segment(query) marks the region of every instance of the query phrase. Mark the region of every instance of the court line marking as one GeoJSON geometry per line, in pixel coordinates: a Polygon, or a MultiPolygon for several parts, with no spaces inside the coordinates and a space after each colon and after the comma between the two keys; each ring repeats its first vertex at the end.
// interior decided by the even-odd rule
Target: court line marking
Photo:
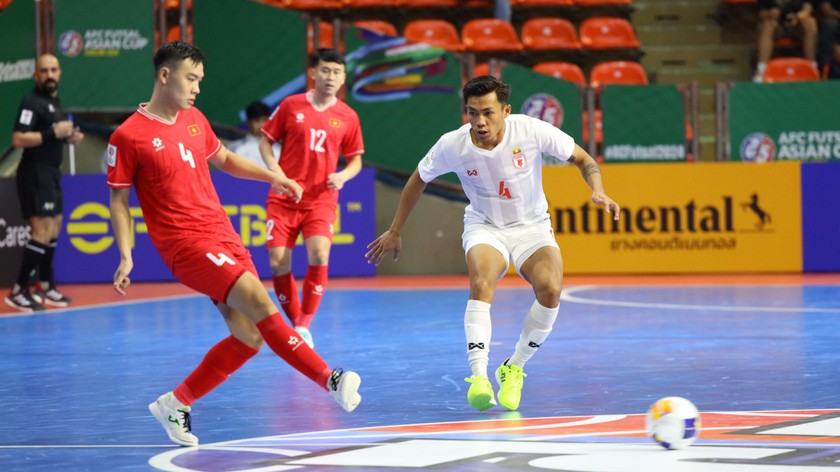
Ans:
{"type": "Polygon", "coordinates": [[[645,302],[618,301],[599,298],[584,298],[574,295],[578,292],[589,291],[602,287],[591,285],[586,286],[577,286],[568,288],[561,293],[561,300],[567,302],[591,305],[609,306],[631,308],[672,309],[687,310],[712,311],[757,312],[798,313],[833,313],[840,314],[840,308],[818,308],[798,307],[742,306],[703,305],[645,302]]]}

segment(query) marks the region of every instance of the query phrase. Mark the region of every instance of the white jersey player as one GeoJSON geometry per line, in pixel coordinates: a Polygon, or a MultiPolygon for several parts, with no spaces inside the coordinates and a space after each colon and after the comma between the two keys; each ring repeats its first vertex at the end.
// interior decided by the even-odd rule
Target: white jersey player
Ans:
{"type": "Polygon", "coordinates": [[[497,282],[507,271],[509,263],[532,285],[536,298],[525,316],[521,333],[512,355],[501,364],[494,374],[499,385],[498,402],[510,411],[518,409],[525,375],[522,368],[547,338],[557,317],[562,286],[562,258],[552,230],[541,179],[542,153],[576,164],[592,191],[591,200],[618,220],[620,206],[605,194],[599,166],[594,159],[565,133],[548,124],[526,116],[510,114],[510,86],[488,75],[472,78],[463,88],[462,94],[469,123],[455,131],[443,135],[422,160],[406,184],[390,229],[368,245],[367,260],[378,264],[392,251],[395,261],[401,249],[401,231],[411,211],[430,181],[447,172],[456,173],[470,202],[465,211],[465,226],[462,238],[470,280],[470,293],[464,316],[467,353],[472,375],[464,380],[472,384],[467,395],[471,407],[483,411],[497,404],[492,385],[487,377],[491,336],[490,310],[497,282]]]}
{"type": "Polygon", "coordinates": [[[492,149],[484,149],[474,144],[470,137],[472,125],[467,123],[457,130],[443,135],[418,166],[419,176],[426,183],[445,173],[455,172],[470,203],[465,212],[464,224],[484,223],[500,228],[532,224],[544,221],[548,218],[548,205],[542,187],[542,154],[545,153],[567,162],[575,151],[575,141],[564,132],[544,121],[524,115],[508,115],[504,121],[505,130],[500,143],[492,149]]]}

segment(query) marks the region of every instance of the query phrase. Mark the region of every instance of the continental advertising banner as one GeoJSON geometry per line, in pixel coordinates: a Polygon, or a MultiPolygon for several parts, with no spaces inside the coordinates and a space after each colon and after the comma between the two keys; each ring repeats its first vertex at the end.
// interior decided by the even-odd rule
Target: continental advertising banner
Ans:
{"type": "Polygon", "coordinates": [[[109,109],[135,110],[139,102],[149,99],[153,77],[152,60],[154,52],[154,2],[131,0],[54,0],[55,16],[55,52],[62,65],[61,95],[64,108],[109,109]]]}
{"type": "Polygon", "coordinates": [[[34,87],[35,52],[34,11],[33,1],[18,1],[13,2],[4,9],[0,10],[0,58],[0,156],[11,146],[12,128],[20,103],[24,96],[34,87]]]}
{"type": "Polygon", "coordinates": [[[799,163],[785,162],[759,166],[742,163],[653,164],[642,166],[630,164],[608,164],[602,166],[607,193],[622,206],[620,220],[615,222],[589,200],[591,193],[576,168],[557,167],[544,169],[544,184],[557,240],[561,247],[566,272],[575,274],[660,273],[798,272],[802,270],[802,232],[799,163]]]}
{"type": "Polygon", "coordinates": [[[730,111],[729,115],[730,153],[732,160],[763,163],[775,160],[794,160],[811,161],[840,160],[840,81],[781,83],[766,84],[736,83],[730,92],[729,101],[730,111]]]}
{"type": "MultiPolygon", "coordinates": [[[[110,222],[109,193],[105,175],[89,175],[64,176],[63,181],[65,200],[64,227],[56,253],[56,278],[63,283],[96,282],[110,282],[119,261],[119,256],[110,222]]],[[[365,261],[366,244],[375,238],[374,171],[365,168],[357,177],[348,182],[340,193],[339,205],[329,269],[331,276],[361,276],[374,275],[376,269],[365,261]]],[[[221,200],[236,230],[251,253],[260,276],[265,279],[270,277],[266,239],[265,202],[269,188],[267,184],[235,178],[221,172],[214,172],[212,176],[221,200]]],[[[134,266],[131,276],[133,281],[168,281],[174,278],[159,256],[149,237],[136,196],[132,190],[130,202],[134,266]]],[[[305,249],[300,238],[293,252],[293,274],[303,277],[307,267],[307,258],[305,249]]]]}
{"type": "Polygon", "coordinates": [[[683,98],[679,91],[673,86],[663,85],[611,85],[604,88],[600,97],[603,114],[603,132],[604,160],[610,162],[643,162],[684,161],[686,157],[686,139],[683,98]]]}

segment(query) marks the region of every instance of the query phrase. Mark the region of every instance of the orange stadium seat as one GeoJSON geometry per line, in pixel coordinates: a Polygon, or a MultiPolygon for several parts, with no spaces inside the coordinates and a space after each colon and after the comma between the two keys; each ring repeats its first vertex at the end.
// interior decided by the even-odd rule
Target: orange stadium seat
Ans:
{"type": "Polygon", "coordinates": [[[457,31],[453,24],[441,19],[420,19],[411,21],[407,23],[403,31],[403,36],[409,41],[419,43],[423,43],[451,51],[462,51],[463,47],[457,31]]]}
{"type": "Polygon", "coordinates": [[[518,51],[523,48],[511,23],[504,20],[493,18],[482,18],[467,21],[463,26],[461,32],[462,43],[467,51],[518,51]]]}
{"type": "Polygon", "coordinates": [[[581,7],[590,7],[612,5],[630,5],[632,0],[574,0],[575,5],[581,7]]]}
{"type": "MultiPolygon", "coordinates": [[[[333,48],[333,28],[332,23],[326,22],[320,22],[319,35],[319,47],[324,48],[333,48]]],[[[311,52],[314,50],[314,34],[312,30],[312,22],[307,22],[307,50],[311,52]]]]}
{"type": "MultiPolygon", "coordinates": [[[[180,8],[180,0],[166,0],[165,7],[166,10],[179,10],[180,8]]],[[[187,9],[190,10],[192,9],[192,0],[187,0],[187,9]]]]}
{"type": "MultiPolygon", "coordinates": [[[[168,42],[181,41],[181,29],[179,25],[173,25],[168,28],[167,33],[166,41],[168,42]]],[[[193,32],[193,27],[190,23],[187,28],[186,38],[187,42],[192,42],[193,32]]]]}
{"type": "Polygon", "coordinates": [[[642,65],[636,62],[624,61],[610,61],[596,64],[590,74],[590,84],[596,91],[601,89],[603,85],[611,84],[632,85],[646,85],[649,83],[647,75],[642,65]]]}
{"type": "Polygon", "coordinates": [[[581,47],[574,25],[569,21],[564,19],[553,17],[539,17],[526,20],[522,27],[521,33],[522,43],[525,49],[580,49],[581,47]]]}
{"type": "Polygon", "coordinates": [[[573,7],[575,4],[575,0],[511,0],[511,4],[515,6],[536,6],[569,7],[573,7]]]}
{"type": "Polygon", "coordinates": [[[454,7],[458,6],[458,0],[400,0],[400,6],[410,8],[421,8],[444,7],[454,7]]]}
{"type": "Polygon", "coordinates": [[[813,81],[820,80],[820,75],[818,70],[812,62],[803,58],[791,57],[772,58],[767,64],[767,68],[764,77],[765,82],[784,82],[807,81],[813,81]]]}
{"type": "Polygon", "coordinates": [[[271,0],[269,4],[289,9],[298,10],[322,10],[339,9],[343,6],[339,0],[271,0]]]}
{"type": "Polygon", "coordinates": [[[641,45],[630,22],[626,19],[614,17],[593,17],[583,21],[580,27],[580,41],[585,49],[639,48],[641,45]]]}
{"type": "Polygon", "coordinates": [[[347,8],[379,8],[388,9],[397,7],[399,0],[343,0],[342,5],[347,8]]]}
{"type": "Polygon", "coordinates": [[[399,35],[394,25],[384,20],[359,20],[352,22],[354,26],[381,34],[387,36],[391,36],[395,37],[399,35]]]}
{"type": "Polygon", "coordinates": [[[555,78],[572,82],[582,86],[586,86],[586,79],[582,70],[576,63],[566,62],[548,61],[535,64],[531,69],[535,72],[551,76],[555,78]]]}

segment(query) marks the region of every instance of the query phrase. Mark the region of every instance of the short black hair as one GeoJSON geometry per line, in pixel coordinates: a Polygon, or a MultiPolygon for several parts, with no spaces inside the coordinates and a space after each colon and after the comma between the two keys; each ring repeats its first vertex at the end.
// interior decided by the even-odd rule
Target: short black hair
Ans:
{"type": "Polygon", "coordinates": [[[338,50],[329,48],[321,48],[314,51],[309,57],[309,66],[313,68],[317,66],[321,61],[326,62],[332,62],[340,64],[345,64],[345,60],[343,55],[338,50]]]}
{"type": "Polygon", "coordinates": [[[174,41],[163,44],[157,51],[154,56],[153,60],[155,76],[159,73],[160,69],[165,66],[173,68],[175,63],[183,60],[190,59],[194,65],[203,64],[206,60],[206,55],[199,49],[189,43],[178,41],[174,41]]]}
{"type": "Polygon", "coordinates": [[[270,108],[266,104],[261,101],[253,101],[246,107],[245,111],[246,119],[251,120],[264,117],[269,117],[271,113],[270,108]]]}
{"type": "Polygon", "coordinates": [[[488,75],[473,77],[464,86],[462,90],[462,98],[465,105],[470,97],[480,97],[495,92],[498,100],[503,106],[509,103],[509,99],[511,94],[511,86],[492,76],[488,75]]]}

